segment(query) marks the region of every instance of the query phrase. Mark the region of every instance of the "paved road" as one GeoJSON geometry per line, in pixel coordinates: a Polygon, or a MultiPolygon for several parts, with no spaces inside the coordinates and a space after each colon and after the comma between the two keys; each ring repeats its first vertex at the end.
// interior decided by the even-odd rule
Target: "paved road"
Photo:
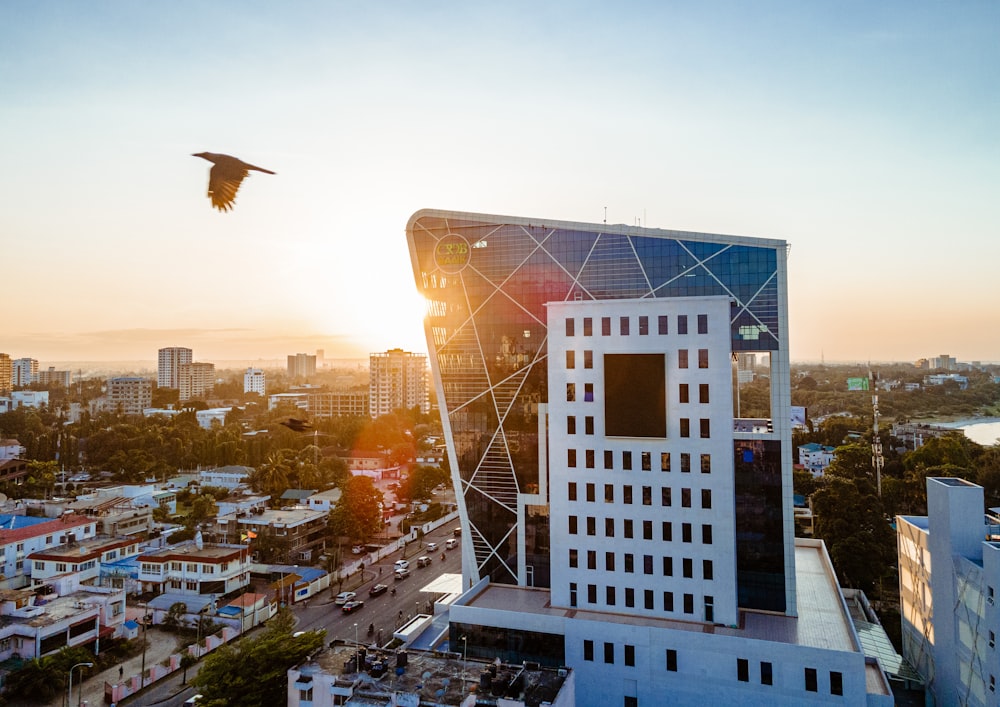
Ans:
{"type": "MultiPolygon", "coordinates": [[[[427,603],[436,597],[419,590],[442,573],[461,573],[461,548],[443,551],[445,541],[452,536],[452,527],[458,523],[445,526],[428,534],[422,543],[437,542],[439,546],[429,567],[417,568],[415,558],[428,552],[419,552],[412,545],[406,552],[412,574],[405,580],[393,580],[392,563],[402,556],[402,552],[395,553],[372,567],[365,569],[365,581],[356,589],[353,581],[344,585],[365,601],[365,607],[347,616],[333,602],[333,595],[328,591],[309,600],[308,604],[297,603],[292,607],[298,621],[297,630],[327,629],[327,643],[335,638],[355,640],[355,622],[358,640],[365,643],[378,639],[380,629],[382,644],[391,640],[393,630],[417,613],[427,613],[427,603]],[[368,597],[368,589],[379,581],[397,589],[395,597],[389,592],[373,598],[368,597]],[[367,630],[369,623],[374,625],[375,635],[369,640],[367,630]],[[445,561],[441,560],[441,553],[445,552],[445,561]]],[[[119,706],[166,707],[182,707],[184,700],[196,694],[193,688],[182,685],[179,673],[158,682],[142,693],[123,700],[119,706]]],[[[196,666],[188,671],[189,679],[198,671],[196,666]]],[[[103,702],[90,702],[92,707],[103,702]]]]}

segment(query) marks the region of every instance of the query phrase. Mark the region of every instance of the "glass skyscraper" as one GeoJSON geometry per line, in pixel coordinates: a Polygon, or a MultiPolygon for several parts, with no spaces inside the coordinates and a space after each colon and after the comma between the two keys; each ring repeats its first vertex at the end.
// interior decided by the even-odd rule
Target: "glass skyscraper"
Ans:
{"type": "MultiPolygon", "coordinates": [[[[780,240],[428,210],[412,215],[406,231],[418,290],[427,300],[426,336],[465,536],[463,568],[467,583],[487,577],[494,583],[550,587],[547,411],[549,399],[546,303],[716,296],[728,297],[734,402],[732,418],[711,423],[733,425],[732,458],[713,465],[713,472],[733,475],[737,582],[740,607],[795,613],[787,320],[786,243],[780,240]],[[736,359],[755,361],[756,378],[741,371],[736,359]]],[[[596,318],[588,335],[601,336],[611,317],[596,318]]]]}

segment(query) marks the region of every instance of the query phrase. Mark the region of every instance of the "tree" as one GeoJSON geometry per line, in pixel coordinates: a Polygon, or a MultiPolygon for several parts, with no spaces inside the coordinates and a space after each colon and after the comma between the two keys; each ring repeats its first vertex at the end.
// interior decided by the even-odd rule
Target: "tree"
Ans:
{"type": "Polygon", "coordinates": [[[182,680],[182,685],[186,685],[186,680],[187,670],[197,664],[199,658],[188,650],[181,654],[180,665],[183,671],[182,680]]]}
{"type": "Polygon", "coordinates": [[[834,454],[834,459],[828,466],[824,473],[827,476],[848,479],[866,479],[872,476],[872,450],[867,444],[856,443],[836,447],[834,454]]]}
{"type": "Polygon", "coordinates": [[[370,478],[363,476],[352,476],[342,488],[342,494],[335,507],[330,511],[329,528],[333,535],[345,536],[357,541],[366,542],[380,532],[383,527],[382,504],[384,495],[374,485],[370,478]]]}
{"type": "Polygon", "coordinates": [[[167,630],[176,631],[181,627],[183,617],[187,612],[187,605],[183,602],[174,602],[169,608],[163,620],[163,624],[167,630]]]}
{"type": "Polygon", "coordinates": [[[326,631],[308,631],[293,637],[294,618],[287,609],[282,609],[269,623],[261,635],[221,646],[206,657],[201,668],[191,682],[203,696],[204,704],[216,707],[269,707],[286,703],[287,692],[287,670],[300,663],[310,654],[324,645],[326,631]]]}

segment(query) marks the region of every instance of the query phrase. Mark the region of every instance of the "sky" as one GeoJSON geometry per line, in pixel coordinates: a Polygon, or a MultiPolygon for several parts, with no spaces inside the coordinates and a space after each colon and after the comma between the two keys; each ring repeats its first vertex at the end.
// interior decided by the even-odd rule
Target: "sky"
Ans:
{"type": "Polygon", "coordinates": [[[406,220],[420,208],[434,208],[596,223],[613,223],[783,239],[789,242],[790,355],[793,361],[904,361],[947,353],[962,360],[1000,361],[1000,3],[990,2],[506,2],[230,2],[55,0],[0,6],[0,353],[49,361],[155,360],[157,348],[186,345],[200,361],[270,358],[324,349],[327,358],[353,358],[394,347],[427,351],[405,236],[406,220]],[[229,153],[278,173],[245,179],[232,213],[215,212],[206,196],[209,163],[190,155],[202,151],[229,153]]]}

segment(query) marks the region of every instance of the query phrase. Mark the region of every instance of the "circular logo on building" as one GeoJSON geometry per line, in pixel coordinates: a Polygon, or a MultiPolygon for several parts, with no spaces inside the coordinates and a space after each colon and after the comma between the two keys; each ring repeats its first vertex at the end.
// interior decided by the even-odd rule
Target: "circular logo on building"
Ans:
{"type": "Polygon", "coordinates": [[[450,274],[458,273],[469,263],[471,250],[467,240],[459,234],[449,233],[439,240],[435,248],[435,262],[439,269],[450,274]]]}

